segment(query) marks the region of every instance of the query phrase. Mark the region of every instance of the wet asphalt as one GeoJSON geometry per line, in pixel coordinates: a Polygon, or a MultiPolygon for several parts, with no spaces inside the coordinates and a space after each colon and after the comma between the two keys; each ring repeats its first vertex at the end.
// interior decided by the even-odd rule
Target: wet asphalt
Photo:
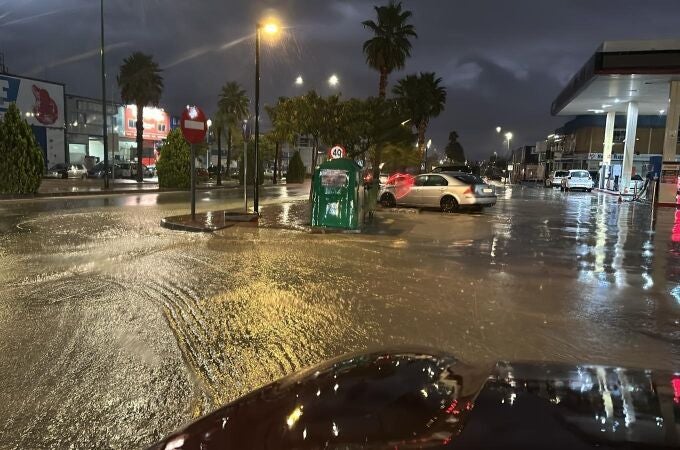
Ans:
{"type": "MultiPolygon", "coordinates": [[[[306,186],[263,188],[263,218],[260,228],[233,227],[208,235],[165,230],[158,225],[162,217],[187,212],[187,193],[158,193],[0,202],[0,448],[142,448],[186,422],[279,377],[345,352],[405,345],[421,345],[447,350],[470,362],[505,360],[544,360],[680,370],[680,214],[673,209],[659,209],[654,222],[647,205],[623,202],[605,194],[550,191],[542,188],[514,186],[501,191],[498,205],[481,213],[442,214],[435,211],[378,211],[374,224],[361,234],[312,234],[307,231],[306,186]]],[[[240,190],[198,192],[198,209],[237,209],[243,203],[240,190]]]]}

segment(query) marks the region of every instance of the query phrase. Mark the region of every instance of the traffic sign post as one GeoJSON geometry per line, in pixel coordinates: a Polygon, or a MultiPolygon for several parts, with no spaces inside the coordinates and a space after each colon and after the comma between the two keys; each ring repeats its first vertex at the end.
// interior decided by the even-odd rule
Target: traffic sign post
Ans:
{"type": "Polygon", "coordinates": [[[195,153],[195,145],[204,141],[207,133],[207,118],[203,111],[198,106],[191,106],[187,105],[182,115],[180,123],[181,129],[184,137],[190,145],[191,150],[190,154],[191,202],[191,214],[192,220],[195,220],[196,186],[195,153]]]}

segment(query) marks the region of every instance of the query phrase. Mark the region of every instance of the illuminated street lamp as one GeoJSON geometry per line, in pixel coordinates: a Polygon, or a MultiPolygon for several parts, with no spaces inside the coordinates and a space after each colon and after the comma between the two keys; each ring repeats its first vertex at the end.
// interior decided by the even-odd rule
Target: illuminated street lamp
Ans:
{"type": "Polygon", "coordinates": [[[503,129],[499,126],[496,127],[496,132],[500,134],[502,130],[503,129]]]}
{"type": "Polygon", "coordinates": [[[336,87],[339,83],[339,79],[337,75],[333,74],[328,80],[329,85],[332,87],[336,87]]]}
{"type": "Polygon", "coordinates": [[[510,150],[510,143],[513,137],[513,135],[511,132],[507,132],[506,134],[505,132],[505,136],[507,144],[507,149],[509,153],[510,150]]]}
{"type": "MultiPolygon", "coordinates": [[[[258,22],[256,25],[256,46],[255,91],[255,127],[254,131],[255,135],[254,156],[255,161],[254,176],[254,212],[259,214],[259,172],[258,168],[259,148],[259,117],[260,95],[260,44],[262,31],[269,35],[274,35],[278,33],[280,28],[277,23],[271,22],[263,23],[258,22]]],[[[244,178],[244,185],[246,184],[244,178]]]]}
{"type": "Polygon", "coordinates": [[[302,86],[304,83],[303,77],[302,76],[298,76],[295,81],[295,85],[300,86],[302,86]]]}

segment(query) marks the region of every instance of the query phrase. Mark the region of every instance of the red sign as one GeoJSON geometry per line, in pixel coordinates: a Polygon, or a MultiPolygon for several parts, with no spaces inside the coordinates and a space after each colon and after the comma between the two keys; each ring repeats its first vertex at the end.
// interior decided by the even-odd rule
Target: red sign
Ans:
{"type": "Polygon", "coordinates": [[[205,139],[208,127],[207,124],[207,118],[203,111],[198,106],[187,106],[182,115],[180,124],[182,132],[186,140],[190,143],[195,144],[203,142],[205,139]]]}
{"type": "Polygon", "coordinates": [[[332,147],[329,151],[329,157],[332,159],[338,159],[346,157],[347,152],[346,151],[342,146],[337,145],[332,147]]]}
{"type": "MultiPolygon", "coordinates": [[[[168,113],[160,108],[146,106],[143,111],[143,139],[146,141],[160,141],[166,138],[170,128],[170,119],[168,113]]],[[[124,113],[123,136],[130,138],[136,138],[137,107],[134,105],[128,105],[124,108],[124,113]]]]}

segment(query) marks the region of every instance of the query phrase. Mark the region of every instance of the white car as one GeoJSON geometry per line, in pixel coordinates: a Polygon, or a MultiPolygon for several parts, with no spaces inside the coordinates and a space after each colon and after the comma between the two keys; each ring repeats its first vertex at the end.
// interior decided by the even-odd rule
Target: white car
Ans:
{"type": "Polygon", "coordinates": [[[561,187],[562,178],[567,176],[569,172],[565,170],[556,170],[558,171],[553,171],[545,181],[545,187],[561,187]]]}
{"type": "Polygon", "coordinates": [[[561,179],[561,191],[567,191],[579,189],[589,192],[594,188],[594,182],[590,174],[587,170],[569,170],[566,176],[561,179]]]}

